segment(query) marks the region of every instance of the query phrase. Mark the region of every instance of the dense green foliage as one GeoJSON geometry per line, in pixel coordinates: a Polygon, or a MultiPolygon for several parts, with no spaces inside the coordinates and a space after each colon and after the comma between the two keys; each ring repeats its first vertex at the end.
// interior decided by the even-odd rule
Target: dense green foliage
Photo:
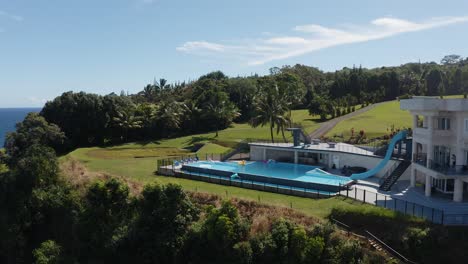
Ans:
{"type": "MultiPolygon", "coordinates": [[[[284,129],[292,123],[291,109],[308,107],[309,111],[325,118],[352,111],[351,106],[392,99],[402,95],[438,95],[464,92],[468,84],[467,61],[454,56],[444,58],[443,64],[409,64],[394,68],[366,69],[356,68],[327,73],[302,65],[272,69],[270,76],[261,77],[229,78],[220,72],[210,73],[189,84],[169,84],[163,79],[145,87],[143,91],[135,95],[99,95],[67,92],[47,104],[40,114],[29,114],[6,139],[5,149],[0,155],[0,263],[130,263],[384,263],[382,256],[369,250],[358,240],[343,237],[332,225],[324,224],[304,227],[286,219],[277,219],[260,231],[254,230],[249,219],[240,215],[237,208],[229,202],[224,202],[219,208],[193,203],[179,185],[147,185],[139,196],[131,196],[127,184],[115,179],[94,182],[81,194],[60,178],[56,152],[80,146],[95,145],[141,139],[152,139],[206,131],[216,131],[228,126],[234,121],[249,121],[252,126],[269,126],[272,140],[274,131],[284,134],[284,129]]],[[[447,260],[434,255],[436,248],[451,252],[449,247],[452,234],[442,227],[436,228],[425,223],[416,223],[381,212],[361,210],[344,212],[337,209],[331,215],[346,222],[365,224],[368,229],[382,224],[389,229],[378,234],[414,259],[429,262],[447,260]]]]}
{"type": "Polygon", "coordinates": [[[331,226],[318,225],[306,229],[288,220],[277,219],[264,231],[253,232],[249,221],[240,215],[237,208],[229,202],[223,202],[220,208],[193,203],[180,186],[171,184],[165,185],[147,185],[138,197],[130,196],[128,186],[119,180],[110,179],[93,183],[83,193],[79,193],[59,177],[58,163],[54,150],[49,146],[56,144],[56,139],[61,139],[62,135],[55,125],[51,125],[38,115],[29,115],[8,138],[7,147],[1,159],[8,162],[8,170],[0,174],[0,263],[130,263],[287,263],[344,263],[373,263],[379,256],[362,247],[359,241],[343,239],[331,226]],[[28,136],[27,131],[34,131],[35,137],[28,136]]]}
{"type": "Polygon", "coordinates": [[[347,208],[337,207],[332,210],[330,217],[341,221],[349,225],[355,231],[361,231],[368,230],[374,234],[409,259],[419,263],[457,263],[466,255],[465,250],[468,245],[466,238],[468,233],[466,228],[446,227],[431,224],[420,219],[410,217],[401,213],[382,209],[376,207],[367,209],[347,208]]]}
{"type": "Polygon", "coordinates": [[[113,94],[102,96],[92,94],[67,92],[47,103],[41,113],[48,122],[58,125],[66,135],[68,148],[149,139],[154,139],[220,130],[229,126],[233,121],[240,122],[250,121],[253,126],[269,126],[271,135],[276,127],[276,133],[284,132],[284,128],[292,124],[291,109],[307,108],[311,114],[319,115],[322,120],[342,115],[353,111],[355,105],[363,105],[416,95],[427,95],[466,94],[468,89],[468,60],[452,55],[444,58],[441,64],[433,63],[410,63],[396,67],[384,67],[372,69],[365,69],[360,67],[347,68],[334,72],[324,72],[312,67],[301,65],[272,68],[268,76],[255,76],[230,78],[218,71],[207,74],[192,82],[169,84],[163,79],[147,85],[141,92],[133,95],[113,94]]]}

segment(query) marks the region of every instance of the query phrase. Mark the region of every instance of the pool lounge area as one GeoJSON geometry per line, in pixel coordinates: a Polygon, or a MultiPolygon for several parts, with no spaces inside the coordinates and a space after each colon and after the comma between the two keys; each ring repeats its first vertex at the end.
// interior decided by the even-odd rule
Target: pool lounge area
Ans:
{"type": "Polygon", "coordinates": [[[271,161],[267,162],[251,161],[225,162],[215,161],[196,161],[172,167],[175,176],[190,177],[190,179],[211,180],[217,183],[235,185],[241,184],[240,187],[245,187],[245,184],[254,185],[259,189],[276,188],[275,192],[282,189],[303,193],[309,193],[325,195],[333,195],[343,189],[353,181],[349,179],[350,178],[331,174],[316,166],[305,165],[277,162],[271,161]]]}

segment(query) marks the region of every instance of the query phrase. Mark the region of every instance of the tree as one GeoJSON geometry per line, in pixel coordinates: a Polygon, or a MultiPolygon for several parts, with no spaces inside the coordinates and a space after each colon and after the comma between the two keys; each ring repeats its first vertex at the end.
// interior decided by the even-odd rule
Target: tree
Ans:
{"type": "Polygon", "coordinates": [[[122,257],[132,258],[127,260],[136,263],[172,263],[183,245],[189,227],[193,221],[197,220],[198,215],[198,211],[179,185],[169,184],[164,186],[156,185],[149,185],[145,187],[142,193],[142,197],[137,201],[138,215],[134,222],[130,228],[127,240],[127,244],[122,247],[126,250],[122,257]]]}
{"type": "Polygon", "coordinates": [[[127,142],[128,138],[128,134],[129,130],[140,128],[142,127],[142,123],[141,118],[135,115],[135,111],[134,107],[133,107],[123,110],[117,111],[117,116],[114,117],[113,120],[115,126],[122,129],[123,133],[122,138],[124,142],[127,142]]]}
{"type": "Polygon", "coordinates": [[[60,261],[61,247],[55,241],[51,240],[46,240],[36,249],[34,249],[33,253],[34,259],[36,264],[53,264],[60,263],[60,261]]]}
{"type": "Polygon", "coordinates": [[[229,202],[224,201],[219,209],[212,207],[208,207],[206,215],[206,219],[202,225],[201,230],[201,239],[213,250],[212,257],[214,262],[219,262],[225,260],[227,256],[232,256],[231,252],[235,244],[246,238],[248,230],[246,225],[241,221],[236,207],[229,202]]]}
{"type": "Polygon", "coordinates": [[[155,97],[157,92],[156,91],[155,86],[147,84],[149,85],[145,86],[143,90],[140,94],[145,98],[147,102],[151,102],[153,101],[155,97]]]}
{"type": "Polygon", "coordinates": [[[443,72],[436,68],[432,69],[431,69],[425,77],[427,90],[427,94],[431,96],[434,96],[439,95],[440,90],[439,89],[440,86],[443,81],[443,72]]]}
{"type": "Polygon", "coordinates": [[[43,145],[60,149],[65,139],[64,132],[63,134],[57,125],[48,123],[43,117],[36,113],[29,113],[24,120],[16,125],[16,131],[11,133],[7,134],[5,144],[5,153],[6,163],[11,164],[15,163],[21,156],[25,154],[27,149],[34,145],[43,145]]]}
{"type": "MultiPolygon", "coordinates": [[[[105,109],[109,106],[104,104],[104,97],[94,94],[66,92],[52,101],[46,103],[40,114],[50,123],[53,123],[59,126],[69,141],[70,147],[84,146],[98,144],[102,144],[108,131],[112,113],[105,109]]],[[[113,96],[119,99],[112,98],[113,108],[121,109],[117,106],[120,102],[128,100],[128,96],[113,96]]]]}
{"type": "Polygon", "coordinates": [[[209,104],[207,108],[209,110],[208,114],[212,116],[212,119],[216,121],[215,122],[216,132],[215,137],[218,137],[219,125],[220,122],[226,122],[230,124],[236,117],[240,115],[237,108],[230,102],[226,100],[222,100],[224,101],[215,102],[214,104],[209,104]]]}
{"type": "Polygon", "coordinates": [[[108,262],[126,236],[129,223],[133,216],[133,212],[129,195],[129,189],[127,185],[117,179],[113,178],[104,182],[102,181],[94,183],[88,190],[85,197],[84,206],[84,210],[82,218],[81,232],[82,240],[86,241],[82,250],[88,260],[94,259],[98,262],[108,262]]]}
{"type": "Polygon", "coordinates": [[[201,111],[199,126],[205,126],[206,128],[216,130],[216,135],[219,129],[229,126],[236,117],[239,116],[238,110],[235,106],[229,99],[229,95],[225,90],[227,86],[227,81],[225,75],[220,72],[214,72],[200,78],[194,86],[193,91],[193,96],[195,99],[195,104],[201,111]]]}
{"type": "Polygon", "coordinates": [[[462,73],[463,75],[462,69],[459,67],[458,67],[453,74],[452,79],[451,85],[452,89],[451,88],[451,93],[463,93],[463,78],[462,73]]]}
{"type": "Polygon", "coordinates": [[[278,91],[280,96],[284,97],[284,100],[288,103],[288,107],[290,111],[295,108],[301,103],[304,96],[306,92],[305,88],[303,84],[296,75],[289,73],[283,73],[275,75],[275,80],[278,87],[278,91]]]}
{"type": "Polygon", "coordinates": [[[452,54],[451,55],[447,55],[442,58],[441,60],[441,64],[446,65],[450,65],[458,63],[462,61],[463,59],[460,55],[452,54]]]}
{"type": "Polygon", "coordinates": [[[16,177],[16,182],[19,189],[29,192],[34,188],[39,187],[44,187],[58,183],[58,175],[59,169],[57,159],[54,150],[46,146],[35,144],[24,150],[20,158],[16,160],[14,164],[10,164],[10,168],[16,177]]]}
{"type": "Polygon", "coordinates": [[[157,122],[162,129],[163,127],[162,135],[165,136],[169,135],[170,132],[179,129],[186,113],[188,110],[186,105],[182,102],[178,102],[170,99],[162,100],[158,108],[157,112],[156,117],[157,122]]]}
{"type": "Polygon", "coordinates": [[[333,104],[330,100],[326,100],[320,97],[315,97],[311,102],[308,107],[309,113],[311,115],[319,115],[322,121],[326,120],[328,114],[334,112],[334,108],[333,104]]]}
{"type": "Polygon", "coordinates": [[[227,83],[226,90],[229,96],[229,100],[233,102],[239,110],[240,114],[239,118],[236,118],[236,120],[243,121],[247,121],[251,118],[255,108],[254,103],[254,98],[257,91],[256,82],[255,78],[242,78],[238,77],[229,79],[227,83]]]}
{"type": "Polygon", "coordinates": [[[269,124],[270,128],[270,133],[272,142],[274,142],[273,131],[276,125],[289,123],[286,114],[288,110],[288,106],[286,101],[284,98],[279,96],[278,88],[272,84],[271,80],[265,79],[259,82],[260,92],[256,99],[256,104],[255,113],[253,117],[250,121],[252,127],[264,126],[269,124]]]}

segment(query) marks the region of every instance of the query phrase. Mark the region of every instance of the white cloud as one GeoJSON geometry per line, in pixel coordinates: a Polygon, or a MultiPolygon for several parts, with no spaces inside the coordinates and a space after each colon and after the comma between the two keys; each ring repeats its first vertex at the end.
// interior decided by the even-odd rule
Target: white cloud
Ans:
{"type": "Polygon", "coordinates": [[[225,46],[220,44],[207,42],[205,41],[192,41],[184,43],[182,46],[176,48],[179,51],[187,52],[208,51],[221,52],[225,50],[225,46]]]}
{"type": "Polygon", "coordinates": [[[19,22],[23,21],[25,19],[22,16],[11,14],[4,11],[0,10],[0,17],[6,17],[8,19],[13,20],[19,22]]]}
{"type": "Polygon", "coordinates": [[[249,65],[257,65],[266,63],[271,61],[284,59],[305,54],[327,48],[341,45],[364,42],[392,37],[396,35],[410,32],[414,32],[447,26],[453,24],[468,22],[468,16],[461,17],[439,17],[420,22],[416,22],[392,17],[384,17],[373,20],[367,25],[363,26],[350,25],[340,28],[334,28],[313,24],[296,26],[292,30],[294,34],[257,39],[246,41],[238,41],[238,43],[231,44],[215,43],[203,41],[190,41],[185,43],[181,46],[177,47],[177,51],[193,54],[208,56],[217,56],[221,55],[245,60],[249,65]]]}

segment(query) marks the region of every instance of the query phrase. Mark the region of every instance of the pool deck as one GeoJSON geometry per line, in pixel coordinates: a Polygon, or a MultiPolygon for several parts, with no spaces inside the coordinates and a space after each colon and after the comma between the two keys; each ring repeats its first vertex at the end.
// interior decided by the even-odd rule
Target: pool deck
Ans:
{"type": "MultiPolygon", "coordinates": [[[[386,195],[389,199],[394,198],[414,203],[428,207],[438,209],[450,214],[468,214],[468,201],[466,198],[463,203],[453,201],[450,199],[434,196],[426,197],[422,188],[414,187],[409,186],[409,181],[398,181],[391,190],[387,192],[379,190],[378,178],[370,178],[366,181],[360,180],[353,186],[360,189],[369,191],[383,195],[386,195]]],[[[366,197],[366,201],[370,203],[375,203],[375,199],[372,200],[373,196],[366,197]]],[[[362,193],[358,192],[357,196],[362,196],[362,193]]],[[[360,201],[364,197],[357,197],[360,201]]]]}
{"type": "Polygon", "coordinates": [[[356,154],[364,155],[369,156],[377,156],[373,152],[357,146],[345,143],[337,143],[331,144],[322,142],[317,144],[309,144],[297,146],[294,146],[293,143],[270,143],[254,142],[249,145],[273,147],[284,148],[303,150],[336,152],[340,152],[356,154]]]}

